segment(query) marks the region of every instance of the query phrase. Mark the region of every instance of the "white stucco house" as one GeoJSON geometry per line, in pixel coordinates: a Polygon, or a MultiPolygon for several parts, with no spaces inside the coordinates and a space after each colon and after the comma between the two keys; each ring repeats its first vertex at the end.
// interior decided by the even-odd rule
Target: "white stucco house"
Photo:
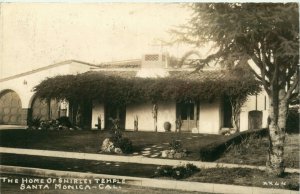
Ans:
{"type": "Polygon", "coordinates": [[[0,79],[0,124],[25,125],[27,124],[28,117],[34,113],[33,117],[36,116],[41,116],[41,118],[46,119],[50,118],[53,113],[53,117],[57,117],[58,111],[52,111],[51,113],[50,105],[52,105],[52,110],[58,110],[58,105],[53,102],[48,104],[46,103],[40,102],[33,91],[34,86],[38,85],[41,81],[48,77],[51,77],[59,75],[76,74],[85,72],[90,70],[92,66],[91,64],[73,60],[69,60],[47,66],[27,72],[0,79]]]}
{"type": "MultiPolygon", "coordinates": [[[[168,54],[148,54],[143,56],[141,60],[132,60],[120,62],[113,62],[109,65],[95,65],[79,61],[71,60],[51,65],[28,72],[0,79],[0,125],[14,124],[21,125],[26,125],[29,119],[36,117],[44,119],[54,119],[63,116],[68,116],[72,117],[72,110],[68,103],[69,102],[52,100],[47,102],[39,100],[33,91],[33,88],[46,78],[61,75],[88,73],[93,74],[107,74],[121,77],[160,78],[173,76],[181,77],[194,70],[189,68],[174,68],[169,66],[168,54]]],[[[212,101],[187,102],[181,103],[172,100],[161,102],[157,102],[157,117],[156,124],[158,132],[164,132],[164,122],[171,122],[171,131],[176,131],[176,120],[179,115],[182,121],[182,126],[181,130],[185,132],[219,134],[221,129],[225,127],[229,127],[231,114],[230,107],[226,104],[222,98],[217,98],[212,101]]],[[[150,102],[132,104],[122,108],[115,108],[103,103],[94,100],[85,119],[91,129],[96,129],[101,119],[101,129],[109,128],[110,124],[109,118],[119,118],[121,126],[127,130],[135,130],[134,122],[138,119],[138,131],[154,131],[153,112],[153,104],[150,102]]],[[[240,116],[240,130],[243,131],[255,128],[267,127],[267,117],[268,101],[266,93],[262,92],[258,95],[254,96],[249,96],[247,102],[243,105],[240,116]],[[251,120],[256,119],[256,124],[254,127],[251,120]],[[259,113],[253,117],[253,112],[259,113]]],[[[214,70],[208,69],[204,69],[199,79],[204,79],[209,76],[215,76],[214,70]]]]}

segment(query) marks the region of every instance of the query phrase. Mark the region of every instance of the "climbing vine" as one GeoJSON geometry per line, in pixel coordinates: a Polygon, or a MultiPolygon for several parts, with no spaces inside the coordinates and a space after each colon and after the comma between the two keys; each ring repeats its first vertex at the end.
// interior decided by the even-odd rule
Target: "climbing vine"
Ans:
{"type": "Polygon", "coordinates": [[[248,95],[252,95],[260,91],[259,82],[247,73],[242,70],[227,70],[229,71],[215,72],[223,75],[218,79],[182,79],[170,77],[157,79],[149,78],[138,78],[134,77],[130,78],[125,78],[107,75],[102,72],[91,74],[87,73],[75,75],[65,75],[48,78],[35,87],[35,91],[39,97],[47,99],[51,98],[64,99],[74,102],[92,101],[93,100],[103,103],[108,103],[118,105],[124,105],[143,102],[151,102],[155,104],[159,101],[168,101],[173,100],[179,102],[194,100],[195,101],[211,101],[216,98],[226,95],[233,101],[244,102],[248,95]]]}

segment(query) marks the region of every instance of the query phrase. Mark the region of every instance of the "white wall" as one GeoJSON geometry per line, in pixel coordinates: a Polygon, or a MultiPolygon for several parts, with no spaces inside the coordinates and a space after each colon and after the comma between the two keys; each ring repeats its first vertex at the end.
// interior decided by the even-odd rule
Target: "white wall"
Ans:
{"type": "Polygon", "coordinates": [[[176,105],[175,101],[171,101],[169,102],[159,102],[158,105],[158,110],[157,125],[158,131],[163,132],[165,131],[164,127],[164,123],[168,121],[169,122],[171,123],[171,131],[175,131],[176,129],[176,123],[175,125],[176,117],[176,105]]]}
{"type": "Polygon", "coordinates": [[[33,89],[34,87],[40,83],[40,82],[48,77],[52,77],[58,75],[68,74],[68,69],[69,69],[67,65],[63,65],[65,66],[60,66],[42,71],[40,71],[27,75],[18,77],[14,79],[11,79],[6,81],[0,82],[0,92],[3,90],[7,89],[11,89],[13,90],[20,96],[22,104],[22,108],[30,108],[31,101],[34,94],[33,89]]]}
{"type": "Polygon", "coordinates": [[[240,115],[240,131],[244,131],[248,130],[248,114],[249,114],[248,110],[244,107],[242,107],[240,115]]]}
{"type": "Polygon", "coordinates": [[[97,102],[93,102],[92,115],[92,124],[91,128],[93,129],[97,129],[96,123],[97,125],[98,123],[98,116],[100,116],[101,120],[101,129],[104,129],[105,124],[104,113],[104,104],[102,103],[97,102]]]}
{"type": "MultiPolygon", "coordinates": [[[[211,103],[207,102],[201,102],[200,106],[199,132],[201,133],[218,134],[221,127],[222,122],[221,113],[221,100],[219,99],[211,103]]],[[[139,127],[139,131],[154,131],[154,121],[152,115],[152,105],[149,101],[149,103],[144,103],[132,105],[126,107],[126,130],[134,130],[134,117],[138,116],[139,127]]],[[[159,132],[163,132],[165,131],[163,126],[165,121],[169,121],[171,124],[171,131],[175,131],[176,125],[175,126],[176,116],[176,103],[171,101],[169,102],[159,102],[158,104],[157,127],[159,132]]]]}
{"type": "MultiPolygon", "coordinates": [[[[221,112],[221,101],[219,99],[211,103],[207,102],[200,103],[200,109],[199,132],[201,133],[218,134],[222,123],[221,112]]],[[[126,108],[126,117],[125,126],[126,130],[134,130],[134,120],[135,116],[138,116],[138,131],[154,131],[154,121],[152,115],[152,103],[148,102],[149,103],[143,103],[132,105],[128,105],[126,108]]],[[[159,132],[164,132],[164,123],[167,121],[171,123],[171,131],[176,131],[176,125],[175,123],[176,119],[176,104],[173,100],[169,102],[159,102],[158,105],[157,124],[157,128],[159,132]]],[[[94,103],[92,113],[92,128],[96,128],[95,125],[98,121],[97,120],[99,114],[102,118],[104,120],[104,105],[99,103],[94,103]]],[[[102,120],[102,129],[105,123],[102,120]]]]}
{"type": "Polygon", "coordinates": [[[199,133],[218,134],[222,124],[221,111],[221,106],[222,104],[220,99],[218,99],[210,103],[208,102],[200,102],[199,117],[199,133]]]}
{"type": "MultiPolygon", "coordinates": [[[[218,99],[210,103],[208,102],[200,102],[199,117],[199,133],[219,134],[219,131],[223,124],[222,105],[221,99],[218,99]]],[[[139,126],[138,126],[140,131],[154,131],[154,121],[152,115],[152,105],[149,101],[149,103],[143,103],[134,105],[130,105],[126,107],[126,121],[125,125],[127,130],[134,130],[134,119],[136,115],[138,116],[139,126]]],[[[158,105],[157,125],[158,131],[164,132],[163,124],[168,120],[171,124],[171,131],[175,131],[176,111],[176,103],[171,101],[169,102],[159,102],[158,105]]],[[[243,131],[248,130],[248,117],[249,111],[255,110],[255,96],[250,96],[247,101],[242,108],[240,118],[240,130],[243,131]]],[[[263,127],[267,127],[268,110],[264,110],[265,95],[266,94],[262,93],[257,96],[258,103],[257,101],[258,110],[263,111],[263,121],[262,123],[263,127]]],[[[92,128],[96,128],[95,125],[97,122],[97,115],[101,114],[103,121],[104,119],[104,108],[103,104],[94,105],[93,112],[92,128]]],[[[268,99],[266,99],[266,108],[268,108],[268,99]]],[[[104,125],[104,121],[102,123],[102,128],[104,125]]]]}
{"type": "Polygon", "coordinates": [[[269,100],[265,91],[263,91],[257,95],[257,98],[255,95],[251,96],[249,96],[247,100],[242,107],[240,117],[240,131],[244,131],[249,129],[248,123],[249,119],[248,121],[249,112],[255,110],[262,111],[263,115],[262,122],[262,126],[263,128],[267,127],[268,110],[269,104],[269,100]],[[256,105],[256,100],[257,102],[257,108],[256,105]]]}
{"type": "Polygon", "coordinates": [[[58,75],[62,75],[82,73],[88,71],[90,67],[90,66],[71,61],[68,63],[63,63],[62,65],[58,65],[51,68],[44,68],[46,69],[36,71],[34,70],[30,73],[22,75],[16,75],[16,77],[11,79],[5,78],[1,80],[0,81],[0,92],[5,91],[3,90],[9,89],[14,90],[19,96],[21,100],[22,104],[22,108],[30,108],[31,102],[34,94],[33,89],[35,86],[48,77],[53,77],[58,75]]]}
{"type": "Polygon", "coordinates": [[[154,121],[152,115],[152,105],[149,101],[149,103],[142,103],[134,105],[128,105],[126,108],[126,119],[125,126],[126,130],[133,130],[134,128],[134,120],[135,116],[138,116],[138,130],[143,131],[154,131],[154,121]]]}
{"type": "MultiPolygon", "coordinates": [[[[134,120],[135,116],[138,116],[138,129],[141,131],[154,131],[154,120],[152,114],[152,110],[153,106],[152,103],[148,102],[149,103],[143,103],[134,105],[130,105],[126,107],[126,129],[129,130],[133,130],[134,128],[134,120]]],[[[169,102],[159,102],[157,105],[158,109],[157,116],[157,130],[160,132],[164,132],[164,123],[167,121],[171,123],[171,131],[175,131],[176,109],[176,103],[171,101],[169,102]]]]}
{"type": "Polygon", "coordinates": [[[264,110],[263,112],[263,116],[262,120],[263,118],[262,122],[262,126],[263,128],[267,128],[268,126],[268,117],[269,115],[268,110],[264,110]]]}

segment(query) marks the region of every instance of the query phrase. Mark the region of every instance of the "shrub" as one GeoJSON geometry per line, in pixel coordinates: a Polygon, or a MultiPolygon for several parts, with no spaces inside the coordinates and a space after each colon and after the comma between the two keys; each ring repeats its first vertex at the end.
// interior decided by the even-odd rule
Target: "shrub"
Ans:
{"type": "Polygon", "coordinates": [[[233,144],[237,145],[239,144],[248,137],[252,135],[256,136],[254,137],[259,137],[264,136],[267,134],[268,130],[266,129],[259,129],[261,130],[246,131],[234,134],[235,135],[229,136],[227,137],[229,138],[222,139],[219,141],[214,142],[210,144],[205,147],[202,147],[199,151],[199,156],[201,161],[214,161],[220,157],[224,152],[227,149],[233,144]]]}
{"type": "Polygon", "coordinates": [[[123,135],[122,136],[122,131],[118,129],[117,130],[113,129],[109,131],[109,138],[114,142],[120,141],[118,140],[121,139],[123,135]]]}
{"type": "Polygon", "coordinates": [[[118,140],[114,142],[113,140],[113,142],[116,148],[117,147],[121,149],[123,153],[127,154],[132,152],[133,150],[132,141],[128,138],[122,138],[118,139],[118,140]]]}
{"type": "Polygon", "coordinates": [[[290,190],[294,190],[299,191],[299,184],[295,183],[291,183],[289,182],[286,186],[286,188],[290,190]]]}
{"type": "Polygon", "coordinates": [[[179,141],[181,140],[172,139],[172,140],[169,144],[169,149],[167,150],[163,150],[161,155],[164,158],[174,158],[179,159],[187,156],[187,150],[181,148],[183,147],[181,142],[179,141]]]}
{"type": "Polygon", "coordinates": [[[177,179],[181,179],[186,178],[194,174],[195,173],[200,171],[200,169],[194,165],[190,163],[186,164],[172,167],[170,166],[163,166],[157,167],[156,171],[155,172],[155,176],[171,177],[177,179]]]}
{"type": "Polygon", "coordinates": [[[58,121],[60,125],[65,126],[70,128],[71,126],[72,128],[72,125],[68,117],[64,116],[57,119],[57,121],[58,121]]]}
{"type": "Polygon", "coordinates": [[[41,122],[41,118],[39,117],[35,117],[37,118],[34,118],[30,120],[29,120],[28,124],[29,128],[36,129],[40,126],[41,122]]]}
{"type": "Polygon", "coordinates": [[[120,120],[118,119],[109,118],[109,120],[112,124],[112,130],[119,130],[120,128],[120,120]]]}
{"type": "Polygon", "coordinates": [[[172,177],[173,171],[172,167],[170,166],[161,166],[157,167],[157,168],[155,172],[155,175],[158,176],[172,177]]]}
{"type": "Polygon", "coordinates": [[[192,173],[200,171],[200,169],[196,166],[191,163],[187,163],[186,166],[187,172],[192,173]]]}
{"type": "Polygon", "coordinates": [[[41,121],[39,128],[41,130],[58,130],[59,128],[59,122],[56,120],[48,120],[44,121],[41,121]]]}
{"type": "Polygon", "coordinates": [[[299,115],[298,108],[296,107],[294,108],[290,108],[289,110],[287,119],[286,124],[286,131],[289,133],[299,133],[299,115]]]}
{"type": "Polygon", "coordinates": [[[187,170],[186,168],[182,166],[177,166],[179,167],[175,167],[172,172],[172,177],[176,179],[180,179],[191,176],[191,175],[187,170]]]}
{"type": "Polygon", "coordinates": [[[65,117],[61,117],[55,120],[54,119],[50,120],[42,120],[38,117],[31,120],[28,125],[30,129],[48,130],[55,130],[68,129],[72,127],[72,125],[69,119],[70,118],[63,116],[65,117]]]}
{"type": "Polygon", "coordinates": [[[258,147],[258,148],[263,147],[263,142],[261,137],[259,137],[255,134],[251,134],[251,135],[243,139],[242,140],[240,143],[234,143],[230,146],[230,150],[231,148],[235,154],[238,154],[243,155],[247,153],[255,151],[255,149],[251,149],[251,148],[258,147]]]}
{"type": "Polygon", "coordinates": [[[219,158],[221,154],[225,151],[226,147],[227,146],[223,143],[225,142],[216,142],[212,144],[211,144],[206,147],[200,149],[199,153],[199,157],[201,161],[213,161],[219,158]]]}
{"type": "Polygon", "coordinates": [[[118,122],[120,121],[117,119],[112,119],[114,125],[110,132],[110,137],[108,138],[112,141],[113,145],[117,148],[119,148],[123,151],[122,152],[127,154],[132,152],[133,150],[132,141],[130,139],[126,138],[124,138],[121,129],[119,127],[118,122]]]}
{"type": "Polygon", "coordinates": [[[174,151],[176,152],[181,152],[182,150],[182,144],[179,140],[171,139],[173,140],[169,143],[170,149],[176,150],[174,151]]]}

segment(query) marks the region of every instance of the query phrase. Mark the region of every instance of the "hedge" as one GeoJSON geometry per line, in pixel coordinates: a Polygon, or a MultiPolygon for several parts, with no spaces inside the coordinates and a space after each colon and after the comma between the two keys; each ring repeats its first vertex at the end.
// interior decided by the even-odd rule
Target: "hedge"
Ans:
{"type": "Polygon", "coordinates": [[[268,129],[264,128],[265,129],[253,130],[249,130],[237,133],[231,136],[228,136],[228,138],[220,140],[221,141],[216,141],[210,144],[205,147],[201,148],[199,152],[201,161],[210,161],[208,162],[214,161],[220,157],[228,147],[232,144],[237,144],[241,142],[244,139],[252,135],[262,136],[266,136],[268,133],[268,129]]]}
{"type": "Polygon", "coordinates": [[[286,126],[286,132],[289,133],[299,133],[299,117],[300,119],[299,107],[292,107],[294,108],[290,108],[288,114],[286,126]]]}

